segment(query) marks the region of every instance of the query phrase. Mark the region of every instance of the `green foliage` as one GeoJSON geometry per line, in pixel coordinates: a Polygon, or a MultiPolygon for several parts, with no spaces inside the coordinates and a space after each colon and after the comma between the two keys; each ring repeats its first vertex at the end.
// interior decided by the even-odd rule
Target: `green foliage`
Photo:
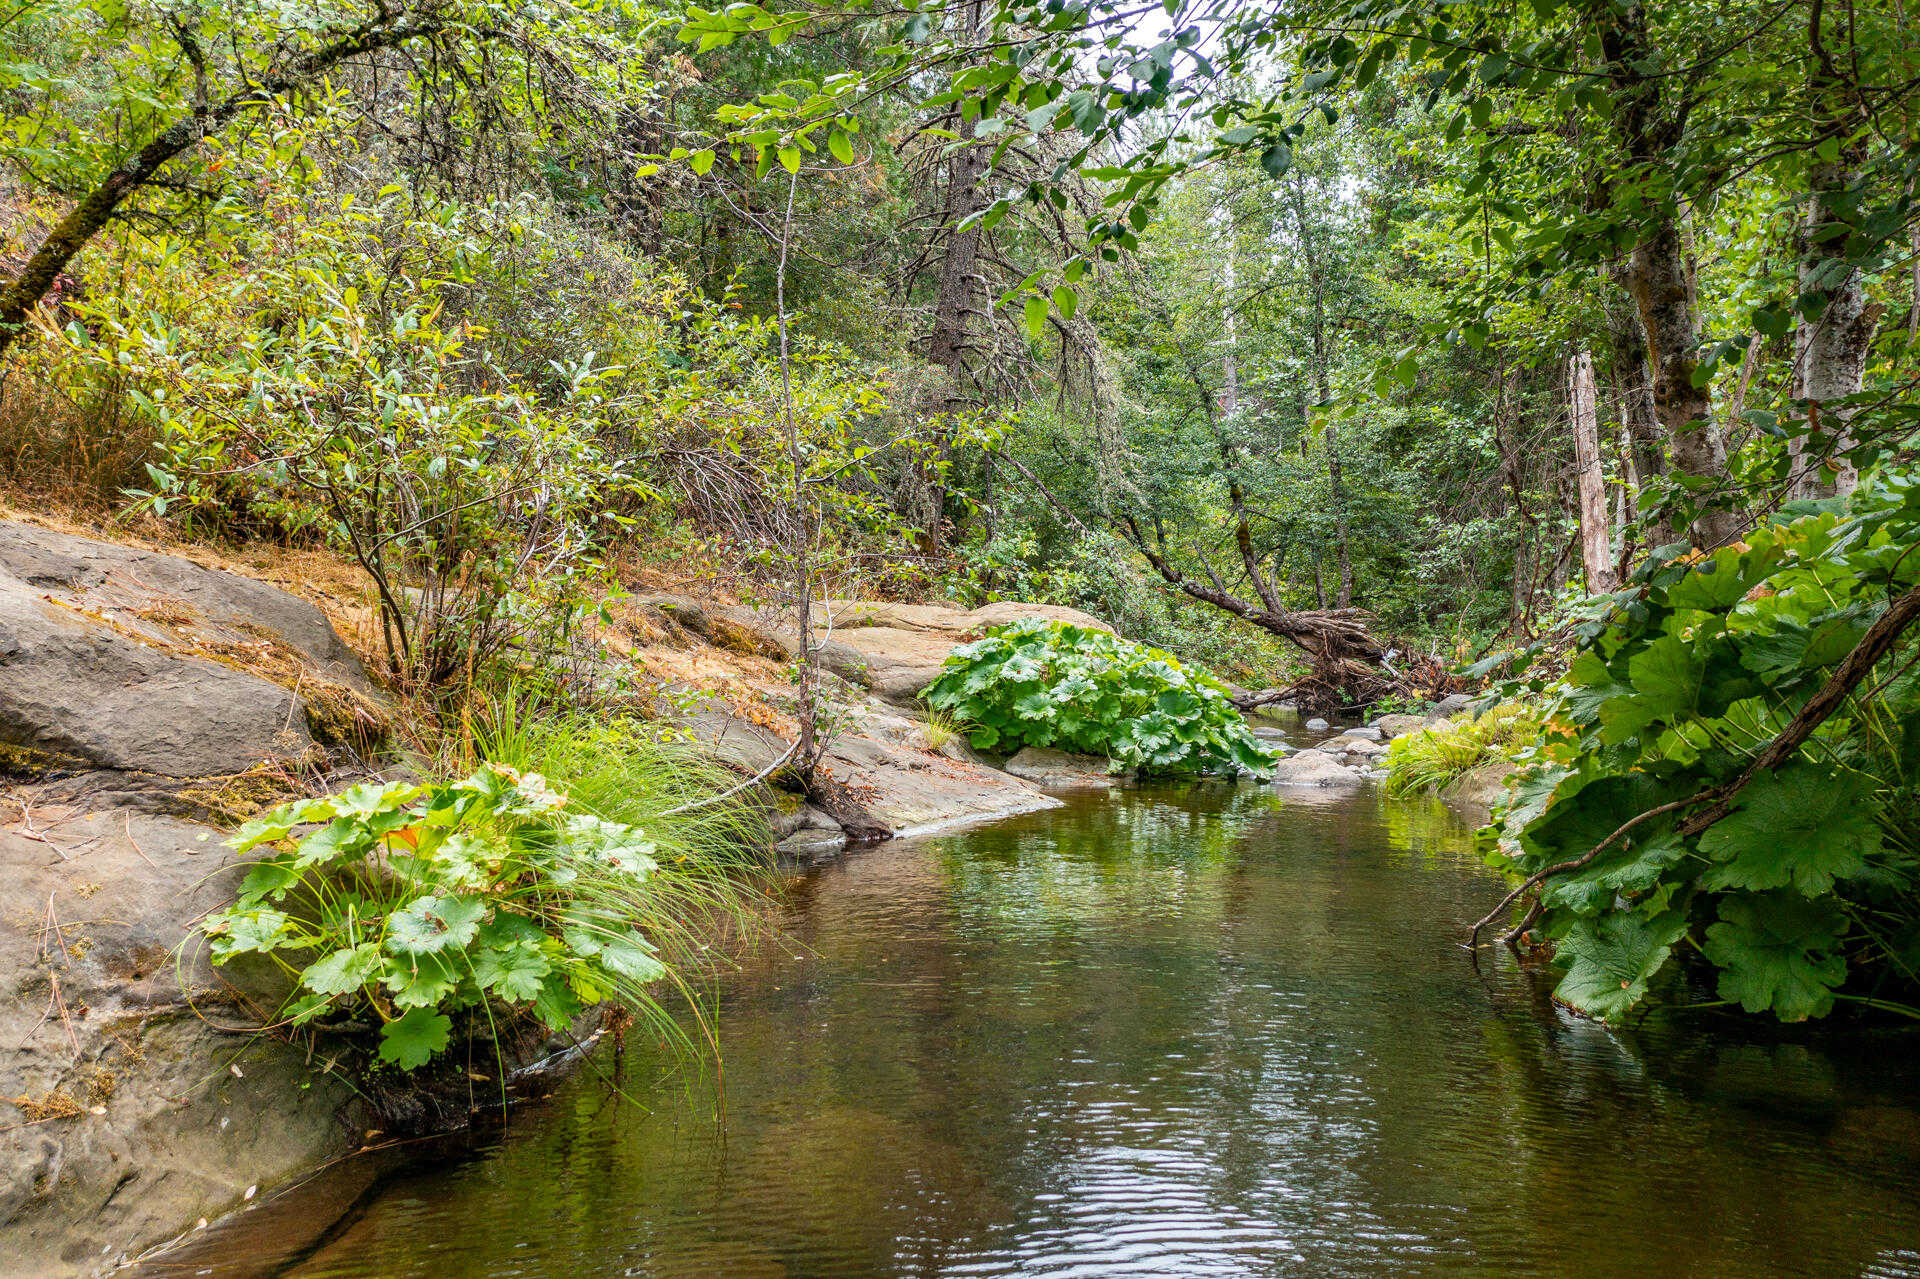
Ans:
{"type": "MultiPolygon", "coordinates": [[[[376,1060],[407,1070],[424,1064],[449,1045],[457,1021],[489,1028],[524,1015],[559,1031],[596,1002],[612,1001],[677,1034],[650,987],[671,975],[667,961],[697,912],[742,912],[748,891],[714,854],[720,835],[738,830],[739,817],[722,805],[705,818],[675,821],[658,802],[687,784],[628,786],[613,807],[645,825],[607,819],[536,773],[489,761],[459,780],[442,783],[374,783],[284,806],[245,824],[229,842],[237,851],[268,850],[250,869],[232,905],[208,917],[201,929],[215,963],[264,955],[294,982],[280,1017],[289,1028],[367,1014],[379,1024],[376,1060]]],[[[581,725],[561,723],[499,735],[504,753],[528,759],[582,738],[581,725]]],[[[575,770],[589,800],[609,800],[620,780],[605,761],[612,742],[586,743],[587,763],[575,770]]],[[[639,760],[659,762],[664,752],[634,742],[639,760]]]]}
{"type": "Polygon", "coordinates": [[[1543,719],[1535,708],[1523,702],[1503,702],[1476,716],[1466,712],[1394,739],[1388,746],[1386,788],[1390,794],[1401,795],[1440,790],[1480,765],[1497,760],[1511,763],[1539,739],[1543,719]]]}
{"type": "Polygon", "coordinates": [[[1270,772],[1274,757],[1249,732],[1224,687],[1208,675],[1187,668],[1166,652],[1125,641],[1108,633],[1066,623],[1027,619],[995,630],[982,639],[955,649],[947,658],[941,675],[923,694],[928,703],[965,721],[974,747],[1010,753],[1028,745],[1110,756],[1117,764],[1155,773],[1270,772]]]}
{"type": "MultiPolygon", "coordinates": [[[[1646,819],[1601,855],[1545,881],[1540,925],[1567,971],[1558,997],[1597,1016],[1615,1020],[1652,995],[1676,955],[1697,952],[1716,970],[1720,997],[1788,1022],[1823,1016],[1855,986],[1874,986],[1871,1002],[1889,1008],[1888,992],[1918,989],[1915,941],[1920,935],[1920,862],[1914,855],[1915,742],[1920,740],[1920,693],[1910,641],[1895,650],[1793,757],[1739,789],[1726,816],[1696,834],[1681,830],[1692,804],[1646,819]]],[[[1920,480],[1898,472],[1881,478],[1846,501],[1803,505],[1798,515],[1704,557],[1665,547],[1639,571],[1636,585],[1589,610],[1580,652],[1552,694],[1541,761],[1518,786],[1492,864],[1524,874],[1580,858],[1637,815],[1736,780],[1824,683],[1895,596],[1920,583],[1920,480]]]]}

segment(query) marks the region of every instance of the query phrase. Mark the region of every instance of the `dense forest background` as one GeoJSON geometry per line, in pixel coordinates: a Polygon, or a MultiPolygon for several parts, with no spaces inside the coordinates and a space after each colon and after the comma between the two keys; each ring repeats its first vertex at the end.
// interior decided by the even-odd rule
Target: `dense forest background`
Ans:
{"type": "Polygon", "coordinates": [[[389,580],[433,569],[446,620],[390,618],[395,664],[441,680],[491,609],[485,575],[560,603],[614,543],[732,575],[770,568],[792,546],[801,496],[824,541],[818,567],[840,591],[1077,604],[1261,686],[1326,637],[1273,619],[1365,609],[1375,633],[1450,660],[1536,635],[1568,594],[1607,586],[1677,527],[1718,543],[1788,499],[1841,487],[1906,430],[1828,432],[1815,404],[1847,420],[1907,396],[1919,311],[1912,201],[1914,48],[1902,6],[1622,4],[1293,9],[926,6],[672,12],[629,5],[73,4],[27,3],[5,25],[10,286],[0,319],[19,326],[0,396],[0,463],[14,482],[113,506],[132,490],[156,513],[203,531],[335,541],[389,580]],[[785,318],[800,452],[785,451],[777,331],[785,318]]]}

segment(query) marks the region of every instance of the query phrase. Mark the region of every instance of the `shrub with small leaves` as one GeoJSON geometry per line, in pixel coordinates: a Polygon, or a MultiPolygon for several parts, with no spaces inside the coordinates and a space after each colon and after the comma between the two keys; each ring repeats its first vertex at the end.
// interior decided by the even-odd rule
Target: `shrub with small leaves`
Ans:
{"type": "Polygon", "coordinates": [[[951,651],[939,678],[922,694],[927,702],[965,725],[975,748],[1011,753],[1026,745],[1110,756],[1117,765],[1162,773],[1271,772],[1275,757],[1252,736],[1224,686],[1160,650],[1128,642],[1106,632],[1060,622],[1026,618],[951,651]]]}
{"type": "Polygon", "coordinates": [[[281,807],[243,825],[229,843],[238,851],[272,850],[249,869],[233,905],[208,917],[201,930],[217,965],[251,953],[268,957],[295,985],[280,1013],[284,1025],[298,1027],[338,1014],[378,1021],[377,1060],[407,1070],[423,1065],[452,1043],[456,1017],[470,1011],[490,1025],[525,1013],[559,1031],[586,1007],[609,1000],[646,1014],[659,1010],[647,988],[669,972],[635,921],[645,917],[650,881],[658,870],[654,845],[640,830],[575,810],[538,775],[487,763],[466,778],[442,784],[372,783],[281,807]]]}

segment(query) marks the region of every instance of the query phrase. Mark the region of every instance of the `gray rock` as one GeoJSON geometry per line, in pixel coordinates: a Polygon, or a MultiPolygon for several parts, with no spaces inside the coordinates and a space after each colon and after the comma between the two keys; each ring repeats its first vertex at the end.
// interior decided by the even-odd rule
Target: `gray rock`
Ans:
{"type": "Polygon", "coordinates": [[[1383,740],[1384,735],[1383,730],[1376,726],[1369,726],[1349,729],[1342,736],[1361,738],[1377,742],[1383,740]]]}
{"type": "Polygon", "coordinates": [[[1286,735],[1284,730],[1275,727],[1263,726],[1257,726],[1250,729],[1251,736],[1264,741],[1284,740],[1286,735]]]}
{"type": "Polygon", "coordinates": [[[1333,739],[1323,745],[1323,749],[1353,756],[1369,757],[1385,754],[1387,750],[1386,746],[1374,740],[1349,733],[1333,739]]]}
{"type": "Polygon", "coordinates": [[[1025,747],[1004,764],[1005,772],[1043,786],[1070,788],[1094,787],[1108,788],[1122,784],[1124,778],[1109,771],[1110,761],[1102,757],[1072,754],[1045,748],[1025,747]]]}
{"type": "Polygon", "coordinates": [[[1424,716],[1416,715],[1394,714],[1380,717],[1371,727],[1378,729],[1384,739],[1389,740],[1420,730],[1428,723],[1424,716]]]}
{"type": "Polygon", "coordinates": [[[830,860],[847,847],[848,839],[836,826],[832,831],[804,829],[780,841],[776,846],[776,852],[785,857],[798,861],[815,862],[830,860]]]}
{"type": "Polygon", "coordinates": [[[1326,731],[1331,727],[1328,721],[1323,718],[1316,717],[1308,720],[1304,723],[1304,728],[1310,731],[1326,731]]]}
{"type": "Polygon", "coordinates": [[[1447,719],[1462,712],[1470,710],[1473,699],[1466,694],[1451,694],[1441,699],[1425,714],[1426,722],[1434,722],[1447,719]]]}
{"type": "Polygon", "coordinates": [[[361,712],[375,736],[382,718],[364,671],[316,608],[275,588],[169,556],[0,521],[0,742],[86,765],[186,779],[241,773],[268,761],[298,759],[316,746],[315,731],[330,739],[344,737],[361,712]],[[261,672],[276,673],[290,688],[261,672]]]}
{"type": "Polygon", "coordinates": [[[1272,784],[1276,787],[1344,787],[1361,785],[1364,779],[1354,770],[1345,766],[1326,753],[1315,751],[1305,751],[1279,761],[1275,768],[1272,784]]]}

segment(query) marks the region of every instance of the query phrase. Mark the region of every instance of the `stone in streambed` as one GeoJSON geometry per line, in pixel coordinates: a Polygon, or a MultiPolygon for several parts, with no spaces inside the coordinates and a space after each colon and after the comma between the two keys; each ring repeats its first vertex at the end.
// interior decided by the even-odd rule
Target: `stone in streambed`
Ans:
{"type": "Polygon", "coordinates": [[[1364,779],[1355,771],[1338,762],[1332,755],[1322,751],[1304,751],[1279,761],[1275,766],[1272,784],[1276,787],[1344,787],[1361,785],[1364,779]]]}
{"type": "Polygon", "coordinates": [[[1309,731],[1326,731],[1332,726],[1323,718],[1315,717],[1306,721],[1303,727],[1309,731]]]}
{"type": "Polygon", "coordinates": [[[1424,716],[1403,714],[1384,715],[1374,721],[1371,727],[1378,730],[1384,739],[1391,740],[1425,728],[1427,721],[1424,716]]]}
{"type": "Polygon", "coordinates": [[[1470,710],[1473,699],[1464,694],[1451,694],[1437,702],[1426,714],[1424,720],[1429,723],[1444,720],[1462,712],[1470,710]]]}

